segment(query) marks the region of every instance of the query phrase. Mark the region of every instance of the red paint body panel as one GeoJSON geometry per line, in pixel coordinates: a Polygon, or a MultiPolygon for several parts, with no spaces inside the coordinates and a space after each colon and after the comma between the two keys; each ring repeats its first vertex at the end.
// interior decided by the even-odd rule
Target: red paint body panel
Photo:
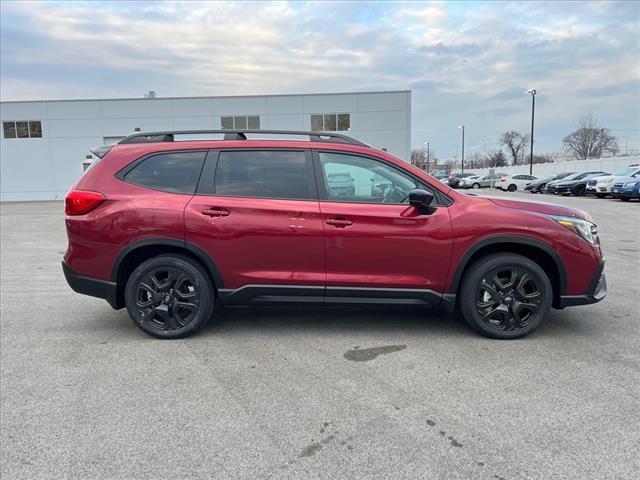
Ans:
{"type": "Polygon", "coordinates": [[[114,262],[125,247],[139,240],[160,237],[189,242],[206,251],[219,268],[225,288],[235,289],[249,284],[312,285],[399,288],[423,288],[445,293],[450,290],[455,271],[465,254],[477,242],[491,237],[512,236],[534,239],[547,245],[560,256],[566,271],[566,295],[583,294],[602,258],[599,248],[589,244],[549,218],[549,214],[589,218],[585,213],[555,205],[467,195],[454,191],[420,170],[386,153],[365,147],[343,144],[272,140],[220,141],[194,141],[117,145],[79,180],[73,188],[101,193],[108,199],[88,214],[66,217],[69,245],[64,261],[79,275],[105,280],[110,279],[114,262]],[[202,150],[223,148],[305,148],[358,153],[376,157],[404,169],[454,200],[449,207],[439,207],[431,215],[418,215],[415,209],[406,205],[344,203],[312,200],[282,200],[165,193],[130,184],[113,177],[121,169],[146,154],[174,150],[202,150]],[[228,215],[219,217],[203,214],[203,209],[223,209],[228,215]],[[346,226],[325,223],[336,219],[352,222],[346,226]]]}

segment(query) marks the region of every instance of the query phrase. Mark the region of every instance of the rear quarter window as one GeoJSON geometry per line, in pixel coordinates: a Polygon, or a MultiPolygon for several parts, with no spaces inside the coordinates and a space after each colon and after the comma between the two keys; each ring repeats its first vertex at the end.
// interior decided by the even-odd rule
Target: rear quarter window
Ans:
{"type": "Polygon", "coordinates": [[[206,155],[205,151],[195,152],[176,152],[157,154],[148,157],[136,164],[119,178],[127,182],[153,189],[171,193],[194,194],[197,186],[206,155]]]}

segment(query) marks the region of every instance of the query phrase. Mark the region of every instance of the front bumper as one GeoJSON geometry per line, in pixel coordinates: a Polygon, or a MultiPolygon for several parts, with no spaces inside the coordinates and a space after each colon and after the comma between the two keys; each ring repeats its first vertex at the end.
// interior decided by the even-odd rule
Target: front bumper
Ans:
{"type": "Polygon", "coordinates": [[[117,298],[117,283],[88,277],[80,276],[74,271],[63,261],[62,268],[67,282],[72,289],[79,293],[104,299],[115,309],[122,308],[118,305],[117,298]]]}
{"type": "Polygon", "coordinates": [[[604,271],[605,260],[602,260],[595,272],[585,293],[581,295],[564,295],[560,297],[559,308],[597,303],[605,298],[607,294],[607,286],[606,277],[604,271]]]}

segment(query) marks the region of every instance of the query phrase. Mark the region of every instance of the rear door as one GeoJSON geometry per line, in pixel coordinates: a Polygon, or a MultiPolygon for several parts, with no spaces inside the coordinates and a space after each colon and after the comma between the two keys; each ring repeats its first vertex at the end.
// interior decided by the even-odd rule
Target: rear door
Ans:
{"type": "Polygon", "coordinates": [[[320,207],[326,231],[326,262],[327,280],[326,299],[327,303],[347,301],[372,301],[384,297],[386,301],[409,302],[424,301],[428,303],[438,302],[446,280],[452,247],[452,233],[448,208],[444,206],[436,208],[430,215],[420,215],[415,208],[408,205],[406,197],[409,191],[417,186],[429,188],[418,184],[414,178],[401,170],[379,159],[351,154],[318,151],[313,154],[321,199],[320,207]],[[349,174],[354,180],[354,191],[348,195],[331,190],[329,178],[338,174],[349,174]]]}
{"type": "Polygon", "coordinates": [[[301,150],[248,149],[210,151],[197,191],[185,210],[186,241],[206,251],[219,269],[224,286],[219,293],[227,303],[266,300],[290,299],[297,296],[303,301],[322,301],[324,293],[324,231],[321,219],[310,151],[301,150]]]}

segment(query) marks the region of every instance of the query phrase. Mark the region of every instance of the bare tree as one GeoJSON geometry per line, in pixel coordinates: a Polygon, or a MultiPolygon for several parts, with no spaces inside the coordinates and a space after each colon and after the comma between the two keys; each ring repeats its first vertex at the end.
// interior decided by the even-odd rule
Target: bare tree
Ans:
{"type": "Polygon", "coordinates": [[[612,135],[608,129],[599,127],[597,120],[591,113],[578,116],[577,129],[568,135],[563,140],[564,147],[567,151],[578,159],[599,158],[605,153],[610,153],[615,154],[619,150],[616,137],[612,135]]]}
{"type": "Polygon", "coordinates": [[[425,170],[428,168],[432,171],[439,160],[435,152],[432,149],[427,156],[427,148],[419,148],[411,150],[411,164],[425,170]]]}
{"type": "Polygon", "coordinates": [[[513,165],[517,165],[520,158],[529,143],[529,136],[525,134],[525,135],[515,131],[507,131],[501,135],[498,141],[499,144],[507,147],[511,156],[513,165]]]}

